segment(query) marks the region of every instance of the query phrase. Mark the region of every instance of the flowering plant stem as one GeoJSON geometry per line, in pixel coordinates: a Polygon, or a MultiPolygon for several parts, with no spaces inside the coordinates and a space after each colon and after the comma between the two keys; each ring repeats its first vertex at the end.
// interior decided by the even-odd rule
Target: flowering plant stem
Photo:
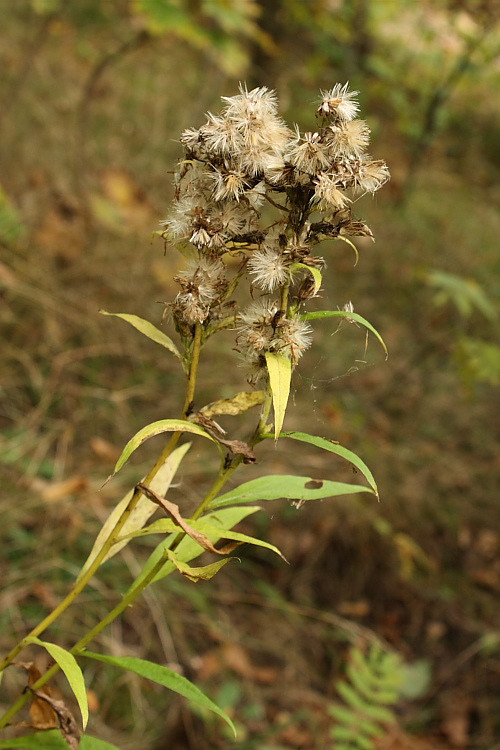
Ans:
{"type": "MultiPolygon", "coordinates": [[[[112,547],[116,542],[124,525],[140,499],[142,492],[136,488],[131,498],[95,559],[88,569],[79,579],[68,594],[51,613],[46,616],[37,626],[14,647],[0,663],[0,672],[7,667],[24,648],[28,643],[30,638],[39,636],[63,613],[69,608],[91,580],[112,547]]],[[[186,394],[181,419],[185,418],[194,399],[200,354],[202,333],[202,326],[198,323],[195,328],[186,394]]],[[[146,485],[154,478],[165,461],[175,448],[181,436],[181,432],[174,432],[170,438],[155,464],[144,480],[146,485]]]]}
{"type": "MultiPolygon", "coordinates": [[[[313,338],[309,319],[333,317],[357,321],[384,343],[377,330],[348,304],[343,310],[303,312],[304,305],[319,295],[325,263],[312,249],[325,239],[345,239],[345,235],[373,237],[369,228],[353,216],[350,207],[356,194],[377,191],[389,177],[385,163],[366,156],[369,132],[367,124],[357,118],[356,93],[339,84],[324,92],[317,113],[320,123],[316,132],[291,131],[278,115],[276,94],[262,87],[227,99],[222,116],[208,114],[205,126],[185,131],[180,139],[187,153],[176,170],[174,208],[165,224],[164,237],[191,258],[174,279],[181,290],[167,307],[182,345],[181,349],[162,331],[136,315],[114,313],[178,358],[188,378],[180,418],[159,420],[142,428],[125,446],[115,466],[115,474],[146,439],[167,431],[172,434],[148,475],[115,507],[100,533],[75,585],[57,607],[9,652],[0,665],[0,673],[32,642],[45,647],[56,661],[0,718],[0,729],[8,725],[16,714],[59,670],[63,670],[76,697],[85,723],[88,712],[84,678],[74,656],[92,656],[84,651],[86,645],[130,606],[147,586],[176,570],[192,581],[211,578],[232,558],[227,556],[236,544],[248,543],[267,548],[283,557],[275,545],[233,529],[237,523],[260,507],[241,508],[245,503],[286,498],[298,502],[360,492],[378,493],[374,477],[362,459],[334,441],[301,432],[282,432],[293,372],[313,338]],[[167,532],[119,603],[68,650],[38,639],[75,601],[105,561],[135,537],[167,532]],[[369,486],[284,475],[261,476],[221,494],[222,489],[242,463],[256,462],[255,446],[274,432],[274,439],[289,438],[313,445],[350,461],[368,482],[369,486]],[[201,407],[195,401],[201,348],[216,332],[236,328],[236,349],[252,386],[262,383],[262,390],[244,391],[201,407]],[[222,458],[210,489],[190,516],[163,496],[190,444],[178,444],[184,432],[210,440],[222,458]],[[221,415],[237,416],[258,405],[261,418],[245,442],[228,433],[212,418],[221,415]],[[187,564],[205,551],[220,556],[216,562],[194,568],[187,564]],[[241,296],[246,278],[252,302],[241,310],[241,296]],[[167,517],[145,526],[158,504],[167,517]],[[280,213],[270,221],[261,208],[265,201],[280,213]],[[275,424],[267,424],[272,406],[275,424]],[[214,547],[223,538],[231,544],[214,547]],[[241,262],[234,272],[234,260],[241,262]]],[[[140,659],[140,674],[193,700],[198,699],[232,726],[231,719],[184,677],[171,680],[168,668],[140,659]]],[[[116,665],[134,671],[129,658],[112,658],[116,665]]],[[[38,736],[26,739],[26,748],[41,747],[38,736]]],[[[56,712],[64,737],[66,724],[56,712]]]]}

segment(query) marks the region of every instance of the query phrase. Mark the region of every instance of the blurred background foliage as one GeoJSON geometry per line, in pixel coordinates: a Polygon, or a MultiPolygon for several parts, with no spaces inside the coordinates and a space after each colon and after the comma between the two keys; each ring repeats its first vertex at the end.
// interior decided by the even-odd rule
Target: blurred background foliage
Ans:
{"type": "MultiPolygon", "coordinates": [[[[184,127],[201,125],[204,111],[217,109],[220,95],[234,95],[240,80],[277,89],[286,119],[312,129],[318,90],[346,80],[359,91],[363,113],[373,131],[373,154],[388,161],[393,180],[373,199],[365,198],[360,211],[375,233],[376,244],[359,242],[361,261],[356,269],[344,244],[326,250],[329,268],[321,306],[342,305],[349,301],[382,332],[391,352],[388,362],[355,326],[317,327],[316,343],[295,377],[295,397],[286,424],[337,439],[367,459],[381,487],[381,504],[348,499],[300,509],[286,508],[253,522],[292,562],[287,568],[260,551],[243,551],[241,564],[203,587],[175,580],[153,591],[103,637],[107,649],[176,663],[230,711],[240,726],[240,740],[233,746],[218,724],[204,724],[176,700],[150,690],[133,678],[98,671],[91,677],[95,731],[126,749],[228,748],[270,750],[326,747],[337,735],[336,686],[354,653],[378,638],[425,671],[420,690],[399,705],[383,736],[369,740],[379,748],[497,748],[500,735],[500,594],[499,426],[500,344],[498,338],[500,202],[500,33],[497,0],[41,0],[0,0],[0,324],[3,331],[0,426],[2,492],[0,638],[2,648],[55,604],[91,546],[99,523],[130,483],[136,481],[158,447],[152,442],[122,477],[98,491],[121,446],[141,425],[176,412],[180,379],[174,362],[118,323],[99,317],[98,308],[135,313],[159,323],[182,257],[150,237],[169,208],[171,170],[181,151],[176,140],[184,127]]],[[[117,596],[148,550],[140,548],[115,558],[52,637],[69,644],[117,596]]],[[[199,400],[228,396],[242,387],[242,373],[232,366],[232,337],[212,343],[199,400]],[[221,394],[220,371],[228,377],[221,394]]],[[[308,453],[296,457],[280,444],[261,471],[302,468],[314,476],[349,478],[346,468],[308,453]]],[[[212,466],[210,454],[196,445],[183,472],[175,500],[190,505],[200,496],[212,466]]]]}

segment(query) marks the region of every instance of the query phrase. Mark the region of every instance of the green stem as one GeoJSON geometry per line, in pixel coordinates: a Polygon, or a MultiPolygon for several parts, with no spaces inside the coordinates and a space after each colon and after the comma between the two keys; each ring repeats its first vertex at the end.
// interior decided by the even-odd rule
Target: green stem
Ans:
{"type": "MultiPolygon", "coordinates": [[[[112,547],[118,538],[123,527],[142,496],[140,491],[136,489],[127,505],[97,556],[87,570],[77,581],[72,589],[53,611],[46,616],[37,626],[10,651],[0,664],[0,672],[4,670],[26,646],[28,638],[39,636],[71,605],[91,580],[112,547]]],[[[202,330],[201,324],[196,324],[193,340],[193,344],[187,389],[181,419],[185,419],[189,412],[194,398],[201,346],[202,330]]],[[[153,467],[144,479],[146,485],[154,478],[179,441],[182,433],[177,432],[173,434],[153,467]]]]}
{"type": "MultiPolygon", "coordinates": [[[[140,594],[155,578],[165,564],[166,558],[162,557],[138,586],[130,589],[119,604],[112,610],[70,649],[70,653],[76,655],[108,625],[135,601],[140,594]]],[[[225,469],[221,470],[213,485],[194,513],[192,518],[197,519],[205,510],[240,464],[243,456],[237,456],[232,464],[225,469]]],[[[264,439],[264,433],[273,398],[268,390],[259,422],[249,442],[252,447],[264,439]]],[[[31,693],[27,692],[20,697],[0,719],[0,728],[5,727],[16,714],[31,699],[31,693]]],[[[37,690],[44,686],[61,668],[55,663],[42,677],[31,686],[31,690],[37,690]]],[[[174,549],[185,535],[183,531],[173,542],[170,549],[174,549]]]]}

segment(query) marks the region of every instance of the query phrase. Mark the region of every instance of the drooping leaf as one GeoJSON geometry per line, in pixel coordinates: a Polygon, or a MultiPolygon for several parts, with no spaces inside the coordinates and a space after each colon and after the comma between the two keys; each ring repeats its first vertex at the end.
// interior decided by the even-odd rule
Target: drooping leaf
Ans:
{"type": "Polygon", "coordinates": [[[99,654],[88,651],[83,651],[82,656],[100,661],[130,671],[167,688],[181,695],[201,707],[212,711],[224,720],[231,728],[236,736],[234,725],[229,716],[211,700],[195,685],[186,678],[164,666],[145,660],[134,657],[118,657],[99,654]]]}
{"type": "MultiPolygon", "coordinates": [[[[218,528],[217,533],[207,532],[207,535],[214,544],[224,537],[226,531],[232,528],[246,517],[261,509],[257,506],[249,507],[232,507],[212,512],[204,516],[204,521],[208,522],[218,528]]],[[[177,536],[177,532],[160,542],[147,560],[142,570],[129,588],[125,595],[130,595],[139,587],[152,570],[165,556],[166,551],[177,536]]],[[[189,562],[202,554],[202,549],[189,537],[185,537],[180,543],[176,550],[177,559],[185,562],[189,562]]],[[[159,581],[176,569],[170,561],[166,561],[154,578],[153,582],[159,581]]]]}
{"type": "Polygon", "coordinates": [[[196,582],[200,580],[209,580],[214,577],[219,570],[232,560],[237,558],[231,557],[227,557],[214,563],[203,566],[193,567],[184,562],[180,561],[173,552],[169,550],[168,553],[168,558],[179,572],[193,582],[196,582]]]}
{"type": "Polygon", "coordinates": [[[194,423],[178,419],[167,419],[154,422],[146,426],[137,432],[128,442],[124,448],[114,468],[112,476],[120,470],[134,451],[144,442],[154,436],[167,432],[183,432],[190,433],[215,441],[204,429],[194,423]]]}
{"type": "Polygon", "coordinates": [[[205,417],[210,418],[219,415],[237,415],[246,411],[251,408],[264,402],[266,393],[263,391],[256,391],[252,392],[241,392],[230,398],[222,399],[211,403],[204,407],[200,411],[205,417]]]}
{"type": "MultiPolygon", "coordinates": [[[[270,543],[248,535],[230,530],[225,530],[223,536],[224,538],[265,548],[270,550],[285,559],[279,549],[270,543]]],[[[134,537],[158,533],[167,533],[176,531],[176,526],[173,521],[166,519],[161,519],[133,534],[134,537]]],[[[207,523],[203,517],[198,520],[187,519],[192,528],[206,535],[215,535],[220,533],[220,529],[209,522],[207,523]]]]}
{"type": "Polygon", "coordinates": [[[83,727],[86,727],[88,720],[88,703],[87,696],[83,674],[74,656],[70,652],[55,644],[44,641],[32,636],[26,639],[26,642],[36,644],[45,648],[52,657],[57,663],[65,675],[78,703],[81,712],[83,727]]]}
{"type": "Polygon", "coordinates": [[[381,335],[367,320],[357,313],[351,311],[341,310],[335,311],[318,311],[306,313],[302,316],[302,320],[311,320],[335,317],[345,318],[358,323],[366,328],[375,335],[375,336],[381,344],[386,354],[386,359],[388,355],[387,347],[381,335]]]}
{"type": "Polygon", "coordinates": [[[267,352],[265,356],[269,377],[269,383],[272,394],[275,424],[275,439],[277,439],[280,432],[281,432],[289,396],[292,370],[291,361],[286,357],[277,353],[267,352]]]}
{"type": "MultiPolygon", "coordinates": [[[[121,530],[121,540],[110,549],[103,562],[111,558],[127,544],[127,540],[133,532],[141,529],[157,508],[158,506],[142,495],[133,511],[121,530]]],[[[185,443],[175,449],[165,461],[149,484],[150,488],[160,494],[165,495],[180,464],[192,443],[185,443]]],[[[118,520],[130,501],[134,492],[132,488],[115,507],[104,523],[95,541],[91,552],[79,574],[78,579],[89,569],[105,543],[118,520]]]]}
{"type": "Polygon", "coordinates": [[[270,475],[249,481],[214,499],[211,504],[210,508],[219,508],[228,505],[284,498],[290,499],[300,503],[304,501],[357,493],[362,492],[374,492],[371,488],[364,486],[291,475],[270,475]]]}
{"type": "Polygon", "coordinates": [[[12,750],[15,748],[19,748],[23,750],[68,750],[68,745],[59,730],[50,730],[48,731],[40,731],[33,734],[7,740],[0,741],[0,750],[12,750]]]}
{"type": "Polygon", "coordinates": [[[148,338],[166,348],[178,358],[182,363],[182,357],[174,342],[162,331],[148,321],[138,316],[131,314],[110,313],[105,310],[99,310],[100,313],[107,316],[117,317],[127,322],[148,338]]]}
{"type": "Polygon", "coordinates": [[[291,271],[298,270],[305,270],[309,272],[313,278],[314,282],[314,286],[313,290],[315,294],[319,291],[321,286],[322,280],[322,276],[321,272],[318,268],[308,265],[304,263],[295,263],[291,265],[291,271]]]}
{"type": "Polygon", "coordinates": [[[355,255],[355,261],[354,265],[355,267],[358,263],[359,259],[359,253],[357,248],[355,244],[348,238],[342,235],[338,235],[335,239],[336,240],[340,240],[344,242],[350,246],[354,251],[355,255]]]}
{"type": "Polygon", "coordinates": [[[150,488],[140,484],[138,486],[150,500],[158,504],[167,514],[174,523],[187,535],[191,538],[205,550],[220,555],[227,554],[227,550],[220,550],[215,547],[206,535],[194,529],[182,516],[178,505],[168,501],[152,491],[150,488]]]}
{"type": "MultiPolygon", "coordinates": [[[[372,473],[368,467],[362,460],[362,459],[353,452],[346,448],[325,438],[320,437],[300,432],[291,431],[287,432],[282,432],[279,437],[289,438],[310,444],[335,454],[347,460],[355,466],[363,475],[367,480],[378,498],[378,489],[372,473]]],[[[265,435],[265,437],[272,437],[272,435],[265,435]]]]}

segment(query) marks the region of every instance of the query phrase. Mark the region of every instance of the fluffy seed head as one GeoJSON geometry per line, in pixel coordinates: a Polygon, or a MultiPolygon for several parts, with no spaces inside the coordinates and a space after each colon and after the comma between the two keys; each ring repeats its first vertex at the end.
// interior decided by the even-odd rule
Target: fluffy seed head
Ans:
{"type": "Polygon", "coordinates": [[[317,176],[314,181],[315,185],[315,190],[312,202],[318,205],[320,209],[331,209],[338,210],[344,208],[350,202],[348,197],[340,190],[335,177],[325,173],[317,176]]]}
{"type": "Polygon", "coordinates": [[[288,281],[290,278],[290,271],[281,253],[277,250],[273,248],[264,248],[253,253],[248,263],[248,269],[253,278],[253,282],[264,292],[271,292],[288,281]]]}
{"type": "Polygon", "coordinates": [[[349,91],[349,84],[347,83],[343,86],[338,82],[332,89],[321,92],[322,96],[322,100],[317,110],[318,116],[327,117],[344,121],[350,121],[355,118],[359,110],[359,105],[355,100],[359,92],[357,91],[349,91]]]}

